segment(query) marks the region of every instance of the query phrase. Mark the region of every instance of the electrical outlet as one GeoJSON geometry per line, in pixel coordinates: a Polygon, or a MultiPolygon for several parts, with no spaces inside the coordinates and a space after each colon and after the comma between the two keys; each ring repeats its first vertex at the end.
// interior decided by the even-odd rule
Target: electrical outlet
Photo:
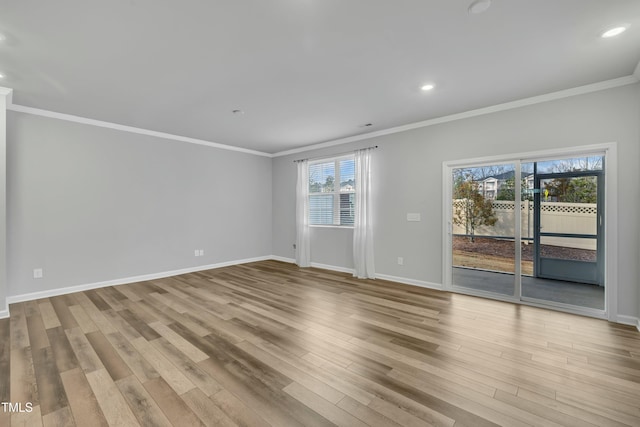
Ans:
{"type": "Polygon", "coordinates": [[[34,279],[44,278],[43,277],[43,269],[41,268],[37,268],[33,270],[33,275],[34,279]]]}
{"type": "Polygon", "coordinates": [[[194,256],[197,256],[195,257],[199,256],[199,250],[197,249],[195,250],[194,251],[194,256]]]}
{"type": "Polygon", "coordinates": [[[397,260],[398,265],[402,265],[404,264],[404,260],[403,257],[398,257],[397,260]]]}
{"type": "Polygon", "coordinates": [[[202,256],[204,256],[204,250],[202,249],[199,250],[199,255],[202,256]]]}

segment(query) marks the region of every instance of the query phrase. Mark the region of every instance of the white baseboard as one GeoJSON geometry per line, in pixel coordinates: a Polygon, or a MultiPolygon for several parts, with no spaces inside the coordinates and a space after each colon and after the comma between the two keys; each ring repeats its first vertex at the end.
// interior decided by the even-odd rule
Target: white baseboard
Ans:
{"type": "MultiPolygon", "coordinates": [[[[0,311],[0,319],[10,317],[9,304],[34,300],[105,287],[151,280],[218,268],[267,260],[273,260],[295,264],[295,259],[274,255],[230,261],[163,272],[105,281],[43,291],[6,297],[6,308],[0,311]]],[[[436,283],[401,277],[383,274],[376,274],[376,278],[430,289],[443,290],[443,285],[436,283]]],[[[311,267],[352,274],[354,269],[318,263],[311,263],[311,267]]],[[[618,315],[616,321],[621,324],[634,325],[640,332],[640,318],[632,316],[618,315]]]]}
{"type": "Polygon", "coordinates": [[[336,266],[312,262],[311,267],[322,269],[339,272],[353,274],[354,270],[350,268],[336,266]]]}
{"type": "MultiPolygon", "coordinates": [[[[316,268],[328,270],[333,271],[353,274],[354,270],[350,268],[331,265],[313,262],[312,262],[310,266],[316,268]]],[[[295,264],[295,259],[273,255],[270,259],[274,260],[289,263],[295,264]]]]}
{"type": "MultiPolygon", "coordinates": [[[[272,259],[271,255],[254,258],[230,261],[170,271],[130,277],[73,286],[12,296],[7,297],[7,304],[17,303],[62,295],[77,292],[105,287],[151,280],[169,277],[178,275],[236,265],[272,259]]],[[[3,312],[4,311],[0,311],[0,318],[3,312]]]]}
{"type": "Polygon", "coordinates": [[[618,323],[635,326],[640,332],[640,318],[639,318],[632,316],[622,315],[618,315],[616,320],[617,322],[618,323]]]}
{"type": "Polygon", "coordinates": [[[411,285],[425,288],[439,290],[443,290],[443,285],[431,282],[424,281],[413,279],[394,276],[383,274],[376,274],[376,278],[377,278],[394,282],[411,285]]]}
{"type": "MultiPolygon", "coordinates": [[[[376,274],[376,278],[404,284],[412,285],[425,288],[439,290],[443,290],[443,285],[441,284],[430,282],[407,278],[383,274],[376,274]]],[[[312,267],[353,274],[354,269],[318,263],[311,263],[312,267]]],[[[271,259],[289,263],[295,263],[294,259],[274,255],[271,259]]]]}
{"type": "Polygon", "coordinates": [[[283,257],[275,255],[272,255],[270,259],[283,262],[295,264],[295,259],[291,258],[283,257]]]}

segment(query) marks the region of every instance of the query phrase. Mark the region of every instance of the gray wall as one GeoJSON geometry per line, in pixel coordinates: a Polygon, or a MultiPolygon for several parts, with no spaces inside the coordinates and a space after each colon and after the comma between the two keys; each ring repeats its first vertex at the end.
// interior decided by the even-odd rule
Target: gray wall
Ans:
{"type": "MultiPolygon", "coordinates": [[[[619,315],[638,316],[638,261],[640,228],[636,213],[640,202],[638,187],[640,176],[638,161],[640,157],[640,130],[638,126],[640,85],[636,84],[592,93],[384,136],[345,145],[276,158],[273,163],[273,250],[275,255],[293,258],[295,199],[295,169],[292,159],[309,158],[345,152],[358,147],[378,145],[373,162],[375,258],[377,273],[439,284],[443,282],[442,259],[442,162],[452,160],[611,142],[618,142],[618,153],[619,207],[617,212],[619,229],[618,244],[619,315]],[[406,222],[407,212],[422,213],[422,222],[406,222]],[[404,256],[404,266],[397,265],[397,256],[404,256]]],[[[312,262],[330,264],[345,268],[352,268],[351,256],[339,256],[350,252],[352,230],[315,228],[312,234],[312,262]]]]}
{"type": "Polygon", "coordinates": [[[6,310],[7,282],[7,271],[6,220],[6,212],[7,208],[6,195],[6,114],[6,97],[0,94],[0,312],[6,310]]]}
{"type": "Polygon", "coordinates": [[[15,112],[8,112],[8,295],[12,296],[223,262],[271,255],[271,201],[271,158],[129,133],[15,112]],[[33,279],[33,268],[44,268],[44,278],[33,279]],[[194,249],[205,249],[205,257],[194,257],[194,249]]]}

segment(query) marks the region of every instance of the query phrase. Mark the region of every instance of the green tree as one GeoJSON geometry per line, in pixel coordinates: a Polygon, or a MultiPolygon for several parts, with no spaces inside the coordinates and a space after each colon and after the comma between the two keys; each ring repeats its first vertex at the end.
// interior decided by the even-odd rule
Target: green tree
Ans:
{"type": "Polygon", "coordinates": [[[309,191],[310,193],[314,193],[321,192],[321,185],[319,182],[315,181],[313,177],[309,177],[309,191]]]}
{"type": "Polygon", "coordinates": [[[323,192],[330,192],[334,191],[334,184],[335,178],[332,176],[330,175],[326,177],[326,179],[325,183],[323,187],[323,192]]]}
{"type": "Polygon", "coordinates": [[[498,218],[494,215],[492,201],[486,199],[480,194],[477,182],[465,180],[466,181],[457,180],[454,189],[454,199],[462,199],[462,203],[454,207],[454,215],[453,220],[456,225],[465,226],[466,234],[469,235],[470,242],[475,242],[475,230],[482,225],[494,226],[498,218]]]}
{"type": "MultiPolygon", "coordinates": [[[[509,178],[501,185],[497,195],[496,200],[515,201],[515,178],[509,178]]],[[[527,191],[527,185],[526,178],[521,179],[521,200],[533,200],[533,197],[531,193],[527,191]]]]}
{"type": "Polygon", "coordinates": [[[501,185],[497,195],[496,200],[515,201],[515,178],[509,178],[501,185]]]}
{"type": "Polygon", "coordinates": [[[576,178],[557,178],[545,183],[545,189],[549,191],[549,195],[555,202],[574,203],[597,203],[597,182],[595,177],[578,177],[576,178]]]}

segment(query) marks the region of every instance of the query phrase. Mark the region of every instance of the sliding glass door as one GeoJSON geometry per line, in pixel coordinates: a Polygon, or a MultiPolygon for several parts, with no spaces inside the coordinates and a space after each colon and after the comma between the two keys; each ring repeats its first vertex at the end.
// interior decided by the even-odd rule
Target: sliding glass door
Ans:
{"type": "Polygon", "coordinates": [[[595,315],[605,313],[605,250],[604,228],[605,153],[578,155],[537,159],[533,158],[491,163],[477,162],[453,166],[446,169],[448,203],[447,210],[447,285],[454,291],[501,299],[513,300],[548,305],[579,312],[586,310],[595,315]]]}
{"type": "Polygon", "coordinates": [[[515,168],[513,164],[493,164],[453,169],[452,176],[452,261],[452,281],[455,286],[491,293],[514,296],[515,253],[514,239],[515,233],[515,168]]]}

